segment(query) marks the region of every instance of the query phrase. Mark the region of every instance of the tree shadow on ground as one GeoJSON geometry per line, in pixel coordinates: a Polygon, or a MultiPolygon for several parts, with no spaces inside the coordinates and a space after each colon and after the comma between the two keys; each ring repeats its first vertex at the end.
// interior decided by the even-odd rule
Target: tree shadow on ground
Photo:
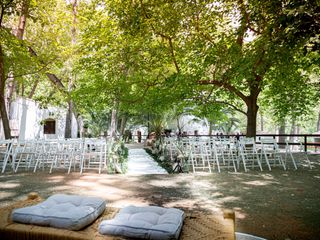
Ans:
{"type": "Polygon", "coordinates": [[[154,205],[168,207],[175,207],[190,211],[217,212],[223,209],[232,209],[236,211],[236,225],[237,231],[250,233],[270,239],[317,239],[320,234],[320,190],[319,186],[320,180],[320,160],[319,156],[310,156],[313,163],[313,169],[300,166],[299,170],[291,170],[285,171],[280,168],[274,168],[270,171],[255,171],[232,173],[224,170],[220,173],[202,174],[141,175],[137,176],[103,174],[99,175],[95,172],[89,172],[82,175],[78,173],[67,174],[61,171],[50,174],[40,171],[35,173],[23,172],[16,174],[8,174],[0,175],[0,206],[9,204],[13,201],[24,199],[29,192],[36,191],[44,198],[56,193],[77,194],[103,197],[110,206],[121,207],[133,204],[141,206],[148,205],[154,205]]]}

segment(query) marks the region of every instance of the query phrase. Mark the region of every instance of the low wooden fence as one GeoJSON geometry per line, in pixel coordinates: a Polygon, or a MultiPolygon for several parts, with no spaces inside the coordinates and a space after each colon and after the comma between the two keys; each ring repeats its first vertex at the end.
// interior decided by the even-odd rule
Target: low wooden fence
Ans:
{"type": "MultiPolygon", "coordinates": [[[[256,135],[257,143],[259,143],[259,138],[262,137],[272,137],[277,140],[278,144],[281,145],[286,145],[285,140],[289,138],[289,145],[300,145],[300,143],[299,142],[301,142],[304,147],[304,151],[307,151],[309,145],[309,147],[314,147],[316,151],[318,147],[319,149],[320,147],[320,134],[258,134],[256,135]],[[300,141],[298,142],[295,141],[298,140],[300,141]]],[[[228,138],[229,137],[234,137],[247,136],[243,134],[239,135],[184,135],[180,137],[215,137],[215,136],[228,138]]],[[[142,135],[142,142],[144,142],[147,137],[147,135],[142,135]]],[[[137,140],[138,139],[138,135],[133,135],[133,140],[137,140]]]]}

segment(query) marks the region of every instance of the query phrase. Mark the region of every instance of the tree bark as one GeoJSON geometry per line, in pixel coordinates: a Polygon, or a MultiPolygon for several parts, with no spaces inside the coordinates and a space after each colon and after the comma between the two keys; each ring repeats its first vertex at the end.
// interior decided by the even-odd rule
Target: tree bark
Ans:
{"type": "Polygon", "coordinates": [[[28,96],[28,98],[32,99],[32,98],[35,93],[35,91],[38,85],[40,80],[39,81],[39,77],[37,74],[36,78],[37,77],[36,81],[35,81],[33,86],[28,96]]]}
{"type": "MultiPolygon", "coordinates": [[[[68,101],[68,108],[66,116],[65,136],[65,138],[71,138],[72,136],[72,130],[73,118],[72,118],[74,110],[74,105],[72,100],[71,97],[68,101]]],[[[76,33],[77,13],[77,0],[73,0],[72,3],[73,24],[73,25],[71,29],[72,43],[73,46],[76,42],[76,33]]],[[[69,97],[73,87],[73,76],[71,76],[68,81],[68,96],[69,94],[69,97]]],[[[78,127],[79,128],[80,128],[79,124],[78,127]]]]}
{"type": "Polygon", "coordinates": [[[249,137],[255,137],[256,135],[256,127],[258,107],[257,102],[257,98],[253,97],[249,97],[246,102],[247,108],[247,114],[246,112],[247,118],[247,123],[246,136],[249,137]]]}
{"type": "Polygon", "coordinates": [[[117,111],[116,109],[112,109],[111,124],[110,129],[110,133],[112,138],[117,139],[116,128],[117,130],[116,122],[117,124],[117,111]]]}
{"type": "MultiPolygon", "coordinates": [[[[291,129],[290,130],[290,134],[292,135],[296,134],[297,130],[297,127],[295,123],[295,120],[292,120],[291,129]]],[[[294,142],[295,141],[295,137],[291,136],[289,138],[290,143],[291,142],[294,142]]]]}
{"type": "Polygon", "coordinates": [[[212,136],[212,132],[214,128],[214,124],[211,120],[209,123],[209,131],[208,135],[211,136],[212,136]]]}
{"type": "MultiPolygon", "coordinates": [[[[286,126],[286,121],[284,120],[282,121],[281,121],[279,129],[279,135],[284,134],[285,134],[286,126]]],[[[285,136],[279,136],[279,143],[284,143],[286,138],[285,136]]],[[[285,145],[279,145],[279,148],[285,148],[285,145]]]]}
{"type": "Polygon", "coordinates": [[[263,132],[264,132],[264,118],[263,113],[260,113],[260,131],[263,132]]]}
{"type": "Polygon", "coordinates": [[[6,78],[4,68],[4,60],[2,48],[2,46],[0,43],[0,113],[2,121],[2,123],[4,131],[5,139],[11,139],[11,131],[8,117],[6,105],[5,96],[5,88],[6,78]]]}
{"type": "Polygon", "coordinates": [[[178,131],[179,135],[182,133],[182,129],[180,125],[180,116],[179,116],[176,118],[178,131]]]}
{"type": "Polygon", "coordinates": [[[318,133],[319,131],[320,133],[320,110],[318,114],[317,129],[316,127],[318,133]]]}
{"type": "Polygon", "coordinates": [[[71,138],[72,138],[72,112],[73,114],[72,109],[72,102],[70,99],[68,102],[68,107],[66,115],[66,119],[65,132],[65,137],[66,139],[71,138]]]}
{"type": "Polygon", "coordinates": [[[124,114],[121,119],[120,130],[120,135],[123,136],[123,134],[124,134],[127,121],[127,118],[124,114]]]}
{"type": "Polygon", "coordinates": [[[82,138],[83,136],[83,120],[81,116],[80,115],[76,115],[75,117],[77,122],[77,128],[78,126],[77,132],[77,136],[78,138],[82,138]]]}
{"type": "MultiPolygon", "coordinates": [[[[26,22],[29,10],[29,6],[30,0],[23,0],[22,3],[21,9],[18,26],[16,31],[15,35],[19,40],[23,40],[23,36],[25,31],[26,22]]],[[[8,82],[8,86],[7,101],[9,104],[15,96],[15,94],[18,95],[18,84],[16,80],[14,78],[14,73],[10,73],[10,78],[8,82]]],[[[21,84],[21,94],[23,97],[25,87],[23,81],[21,84]]],[[[11,109],[9,107],[9,113],[11,109]]]]}
{"type": "Polygon", "coordinates": [[[24,0],[22,4],[21,13],[20,17],[19,18],[19,23],[18,28],[16,33],[16,37],[21,40],[23,39],[24,32],[25,30],[26,22],[29,10],[29,4],[30,0],[24,0]]]}
{"type": "Polygon", "coordinates": [[[10,113],[10,109],[9,109],[11,100],[12,99],[14,98],[14,93],[17,92],[17,85],[12,72],[10,72],[6,81],[6,89],[5,91],[7,107],[9,110],[9,111],[10,113]]]}

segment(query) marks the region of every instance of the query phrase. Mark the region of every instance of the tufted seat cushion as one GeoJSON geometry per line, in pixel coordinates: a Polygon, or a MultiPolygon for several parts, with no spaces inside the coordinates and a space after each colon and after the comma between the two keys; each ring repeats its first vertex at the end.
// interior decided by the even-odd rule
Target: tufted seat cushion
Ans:
{"type": "Polygon", "coordinates": [[[152,206],[146,207],[141,207],[129,206],[120,210],[113,220],[106,220],[102,221],[99,227],[99,232],[102,234],[121,236],[132,238],[149,239],[178,239],[182,227],[184,216],[184,212],[178,209],[172,208],[165,208],[152,206]]]}
{"type": "Polygon", "coordinates": [[[89,197],[73,195],[56,194],[50,197],[45,201],[39,204],[33,206],[16,209],[12,212],[11,217],[14,222],[47,226],[66,229],[73,230],[79,230],[89,224],[93,222],[104,210],[106,206],[105,200],[95,197],[89,197]]]}

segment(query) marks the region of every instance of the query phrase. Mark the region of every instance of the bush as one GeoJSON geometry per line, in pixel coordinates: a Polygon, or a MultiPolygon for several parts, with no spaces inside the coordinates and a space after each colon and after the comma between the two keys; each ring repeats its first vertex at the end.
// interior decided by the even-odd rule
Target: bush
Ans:
{"type": "Polygon", "coordinates": [[[145,148],[146,152],[163,168],[169,173],[173,173],[172,162],[169,158],[162,156],[159,151],[155,151],[149,148],[145,148]]]}

